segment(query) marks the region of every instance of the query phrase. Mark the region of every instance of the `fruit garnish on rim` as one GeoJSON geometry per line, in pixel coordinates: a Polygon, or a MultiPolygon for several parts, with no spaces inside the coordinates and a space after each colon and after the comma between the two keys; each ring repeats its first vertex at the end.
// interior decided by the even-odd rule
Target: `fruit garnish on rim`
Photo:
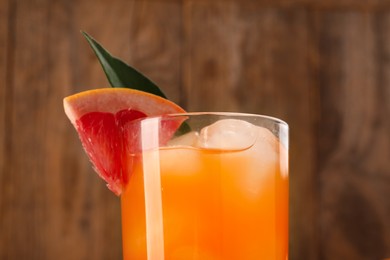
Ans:
{"type": "Polygon", "coordinates": [[[113,88],[106,88],[90,90],[69,96],[64,99],[64,108],[66,114],[78,133],[84,149],[99,176],[107,183],[108,188],[117,195],[121,194],[122,190],[128,179],[125,168],[126,160],[125,154],[132,144],[128,137],[126,125],[132,121],[143,117],[185,112],[182,108],[167,99],[155,84],[137,71],[118,59],[111,56],[95,41],[86,34],[84,34],[100,61],[113,88]]]}
{"type": "Polygon", "coordinates": [[[174,113],[185,112],[179,106],[168,100],[152,94],[136,90],[121,88],[105,88],[86,91],[64,98],[64,105],[65,112],[78,133],[84,148],[99,176],[107,182],[108,188],[118,195],[120,194],[123,186],[127,180],[126,174],[123,170],[123,160],[127,142],[124,130],[127,123],[131,121],[142,117],[174,113]]]}

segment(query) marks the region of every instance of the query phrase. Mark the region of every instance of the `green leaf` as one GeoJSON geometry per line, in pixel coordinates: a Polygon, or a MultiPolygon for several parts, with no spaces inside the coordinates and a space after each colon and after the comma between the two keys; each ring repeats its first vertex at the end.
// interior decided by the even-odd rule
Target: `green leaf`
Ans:
{"type": "Polygon", "coordinates": [[[174,135],[175,135],[175,137],[181,136],[187,133],[191,132],[191,128],[188,124],[187,122],[183,122],[177,130],[174,135]]]}
{"type": "Polygon", "coordinates": [[[82,31],[82,33],[95,53],[106,75],[108,80],[112,87],[122,87],[135,89],[147,92],[166,98],[164,94],[159,88],[159,87],[150,80],[135,69],[131,67],[121,60],[117,58],[112,56],[96,41],[90,36],[86,33],[82,31]]]}

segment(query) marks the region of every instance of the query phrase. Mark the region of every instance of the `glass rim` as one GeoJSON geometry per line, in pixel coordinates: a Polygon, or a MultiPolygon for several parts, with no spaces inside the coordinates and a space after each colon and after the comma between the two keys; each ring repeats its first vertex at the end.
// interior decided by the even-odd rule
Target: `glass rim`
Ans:
{"type": "Polygon", "coordinates": [[[149,116],[142,118],[137,119],[136,121],[141,121],[150,119],[161,118],[161,119],[168,118],[173,118],[183,116],[208,116],[206,115],[213,116],[229,116],[253,118],[258,118],[271,121],[276,124],[282,125],[288,128],[289,128],[289,125],[284,121],[276,117],[264,115],[262,114],[246,113],[240,112],[217,112],[211,111],[209,112],[188,112],[176,113],[172,113],[161,115],[149,116]]]}

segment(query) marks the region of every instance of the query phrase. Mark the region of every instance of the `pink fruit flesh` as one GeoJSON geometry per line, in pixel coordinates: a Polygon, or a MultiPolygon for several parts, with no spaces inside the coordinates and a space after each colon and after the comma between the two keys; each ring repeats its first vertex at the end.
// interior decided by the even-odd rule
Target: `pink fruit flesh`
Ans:
{"type": "Polygon", "coordinates": [[[80,139],[87,154],[99,176],[106,181],[109,189],[117,195],[121,194],[123,186],[127,183],[128,179],[127,172],[124,166],[129,167],[129,162],[125,162],[125,152],[126,147],[131,146],[131,142],[124,137],[124,130],[127,123],[136,119],[146,117],[146,114],[136,110],[129,109],[125,109],[114,114],[106,112],[90,112],[80,117],[76,122],[76,126],[80,139]]]}

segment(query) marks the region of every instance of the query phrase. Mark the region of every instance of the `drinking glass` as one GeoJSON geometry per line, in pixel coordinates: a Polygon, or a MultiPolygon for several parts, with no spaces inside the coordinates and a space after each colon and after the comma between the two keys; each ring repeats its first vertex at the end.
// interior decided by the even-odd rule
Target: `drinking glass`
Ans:
{"type": "Polygon", "coordinates": [[[237,259],[286,260],[288,256],[288,129],[288,125],[279,119],[258,115],[234,113],[188,113],[146,118],[135,121],[126,126],[127,146],[126,165],[124,169],[128,175],[127,183],[121,198],[123,247],[123,259],[146,259],[150,260],[163,259],[237,259]]]}

